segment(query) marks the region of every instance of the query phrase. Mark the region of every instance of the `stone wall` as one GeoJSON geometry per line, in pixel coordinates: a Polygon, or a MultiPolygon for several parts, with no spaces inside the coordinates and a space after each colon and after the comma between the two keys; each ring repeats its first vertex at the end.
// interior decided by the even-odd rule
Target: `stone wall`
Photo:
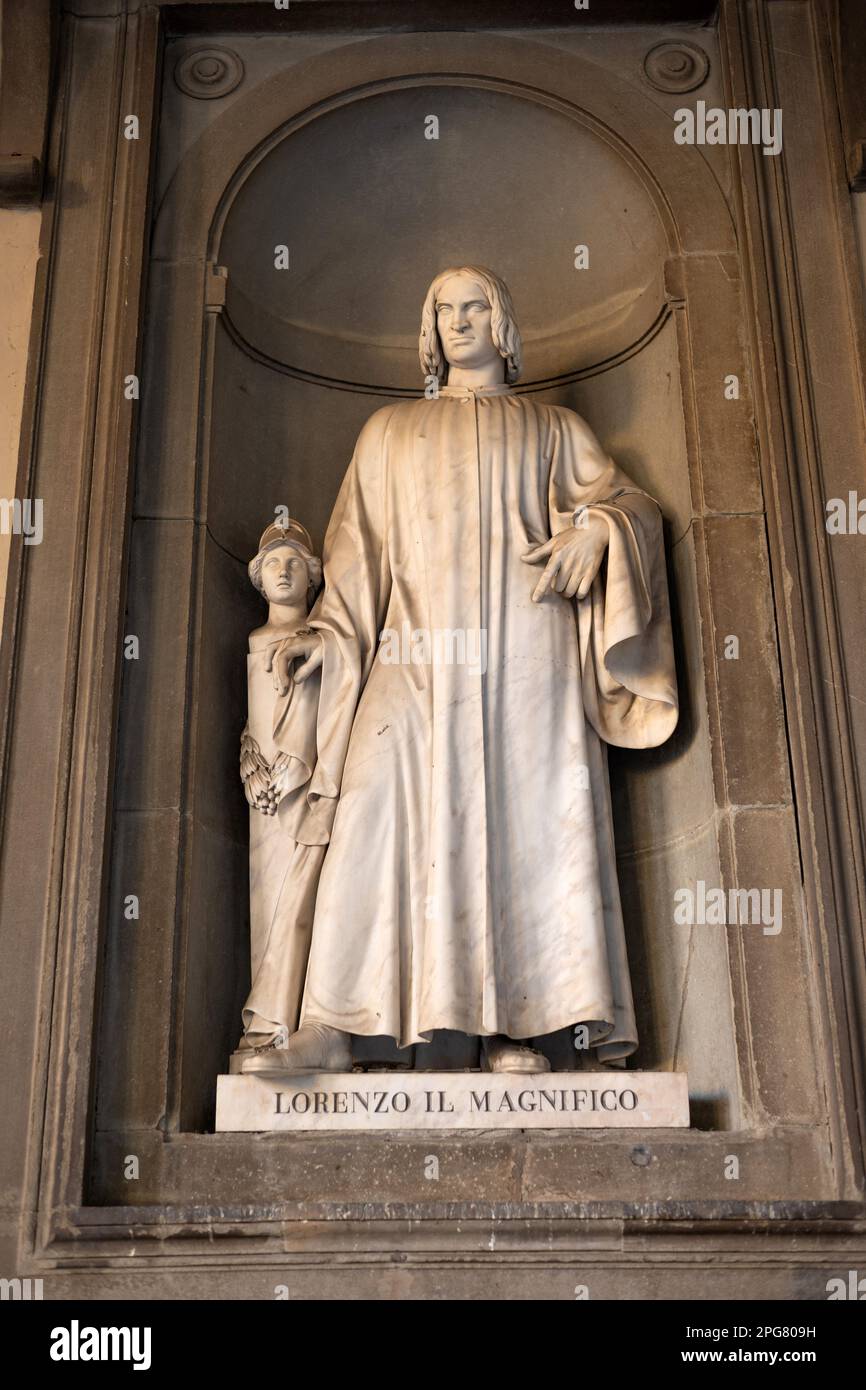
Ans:
{"type": "MultiPolygon", "coordinates": [[[[863,284],[850,202],[850,131],[837,117],[839,51],[831,6],[816,0],[665,4],[665,24],[637,24],[638,7],[612,0],[605,29],[562,31],[551,7],[436,5],[296,3],[290,40],[271,6],[77,1],[64,5],[42,215],[48,261],[37,298],[23,425],[27,482],[59,524],[43,546],[13,549],[3,655],[3,812],[0,848],[0,1008],[11,1024],[0,1136],[3,1272],[46,1277],[46,1296],[271,1297],[274,1282],[303,1283],[303,1294],[562,1296],[589,1280],[593,1296],[814,1297],[863,1250],[864,906],[862,623],[866,567],[856,534],[827,540],[825,501],[862,486],[863,284]],[[444,87],[444,115],[480,101],[513,125],[514,139],[576,157],[589,182],[641,208],[609,284],[585,317],[557,323],[556,278],[536,264],[528,388],[580,408],[624,464],[657,488],[666,514],[686,713],[678,743],[646,765],[615,759],[617,830],[649,1067],[687,1069],[695,1079],[692,1129],[685,1134],[437,1134],[438,1186],[428,1182],[429,1137],[214,1135],[212,1082],[231,1048],[243,983],[243,837],[224,793],[238,692],[215,709],[209,690],[245,629],[243,565],[264,507],[285,501],[320,534],[351,438],[376,402],[410,391],[411,330],[385,315],[377,343],[340,333],[341,276],[313,267],[326,291],[318,324],[293,322],[249,268],[256,215],[281,217],[285,190],[317,154],[297,132],[374,93],[394,130],[407,103],[444,87]],[[779,883],[790,910],[780,937],[673,935],[666,920],[672,886],[713,876],[725,884],[779,883]],[[774,160],[754,148],[677,148],[671,137],[673,111],[704,94],[720,104],[785,110],[785,150],[774,160]],[[214,101],[194,55],[216,47],[224,92],[214,101]],[[750,660],[726,662],[724,641],[739,633],[750,660]],[[144,904],[134,927],[120,910],[127,891],[144,904]],[[236,487],[239,454],[262,502],[236,487]],[[139,635],[142,659],[123,663],[123,636],[139,635]],[[742,384],[737,403],[726,403],[721,383],[733,372],[742,384]]],[[[421,236],[388,309],[399,308],[428,255],[421,236]]],[[[24,267],[33,267],[37,212],[15,215],[24,267]]],[[[317,209],[295,198],[290,211],[308,241],[317,209]]],[[[495,238],[502,224],[479,199],[477,226],[495,238]]]]}

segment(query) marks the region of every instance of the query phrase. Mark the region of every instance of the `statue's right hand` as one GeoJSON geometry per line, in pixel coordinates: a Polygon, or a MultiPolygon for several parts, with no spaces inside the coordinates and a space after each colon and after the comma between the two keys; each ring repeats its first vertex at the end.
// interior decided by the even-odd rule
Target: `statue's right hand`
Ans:
{"type": "Polygon", "coordinates": [[[266,660],[266,669],[272,671],[274,687],[278,694],[285,695],[289,687],[289,670],[292,661],[300,657],[304,658],[294,673],[294,682],[302,682],[313,672],[321,666],[323,657],[323,640],[320,633],[308,629],[304,635],[296,634],[269,648],[266,660]]]}

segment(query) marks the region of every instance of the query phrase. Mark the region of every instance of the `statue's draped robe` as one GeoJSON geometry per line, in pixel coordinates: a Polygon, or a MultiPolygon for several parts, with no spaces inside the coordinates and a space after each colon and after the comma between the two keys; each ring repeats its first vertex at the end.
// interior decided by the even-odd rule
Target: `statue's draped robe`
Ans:
{"type": "Polygon", "coordinates": [[[390,1035],[406,1046],[441,1028],[526,1039],[585,1022],[601,1057],[625,1056],[637,1043],[615,863],[604,741],[627,747],[652,747],[667,738],[677,722],[677,705],[660,509],[628,481],[577,414],[537,402],[503,387],[440,389],[439,397],[385,407],[362,430],[331,519],[324,547],[325,590],[309,621],[322,632],[324,648],[317,736],[318,757],[307,795],[312,812],[329,803],[335,814],[318,889],[302,1017],[364,1035],[390,1035]],[[552,590],[536,605],[530,598],[544,568],[523,563],[525,552],[575,524],[575,513],[589,503],[611,532],[607,558],[585,601],[568,600],[552,590]],[[419,630],[429,635],[464,632],[468,655],[465,664],[394,662],[395,639],[419,630]],[[485,661],[479,661],[479,633],[486,634],[485,661]]]}
{"type": "Polygon", "coordinates": [[[275,816],[250,807],[250,896],[251,990],[242,1012],[245,1031],[255,1035],[257,1041],[280,1032],[290,1036],[298,1027],[318,878],[329,832],[308,804],[306,793],[316,758],[316,714],[319,696],[318,672],[299,685],[291,682],[284,696],[277,695],[267,661],[281,638],[267,626],[250,635],[247,663],[248,715],[247,731],[266,764],[272,766],[281,753],[288,759],[280,775],[280,800],[275,816]]]}

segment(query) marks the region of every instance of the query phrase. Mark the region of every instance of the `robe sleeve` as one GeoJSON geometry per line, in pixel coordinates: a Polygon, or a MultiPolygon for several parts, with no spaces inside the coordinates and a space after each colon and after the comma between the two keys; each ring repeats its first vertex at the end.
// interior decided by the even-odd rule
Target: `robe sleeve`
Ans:
{"type": "Polygon", "coordinates": [[[351,730],[359,698],[376,655],[379,636],[390,594],[390,574],[386,540],[385,513],[386,440],[393,406],[378,410],[364,425],[335,504],[323,546],[324,589],[307,622],[323,636],[323,656],[317,732],[317,760],[308,792],[308,803],[325,817],[335,811],[351,730]]]}
{"type": "Polygon", "coordinates": [[[549,507],[552,536],[577,523],[584,507],[605,519],[610,533],[606,557],[586,599],[576,601],[583,701],[587,719],[600,737],[612,745],[636,748],[653,747],[667,740],[677,724],[678,704],[661,515],[656,501],[633,484],[603,450],[587,424],[571,410],[551,408],[549,507]]]}

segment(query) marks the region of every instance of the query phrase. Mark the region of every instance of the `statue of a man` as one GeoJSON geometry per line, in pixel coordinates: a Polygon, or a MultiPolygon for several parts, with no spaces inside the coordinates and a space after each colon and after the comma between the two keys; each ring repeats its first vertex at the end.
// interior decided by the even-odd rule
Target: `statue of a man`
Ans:
{"type": "Polygon", "coordinates": [[[300,1029],[285,1045],[243,1065],[250,1072],[341,1070],[351,1065],[350,1034],[389,1035],[403,1045],[423,1043],[439,1028],[481,1035],[486,1066],[493,1071],[542,1072],[549,1063],[528,1041],[582,1023],[600,1061],[624,1058],[637,1043],[617,880],[604,743],[647,748],[665,741],[677,723],[677,702],[660,510],[654,500],[627,479],[575,412],[513,392],[521,368],[521,342],[507,286],[489,270],[467,266],[442,272],[432,283],[423,309],[420,354],[428,389],[425,398],[380,408],[364,426],[334,509],[323,550],[325,590],[308,623],[313,633],[284,641],[273,662],[279,689],[287,688],[291,661],[296,682],[322,670],[316,765],[308,789],[308,802],[330,804],[335,816],[319,882],[300,1029]],[[430,651],[443,634],[483,637],[484,662],[393,660],[382,660],[382,635],[425,633],[430,651]]]}

